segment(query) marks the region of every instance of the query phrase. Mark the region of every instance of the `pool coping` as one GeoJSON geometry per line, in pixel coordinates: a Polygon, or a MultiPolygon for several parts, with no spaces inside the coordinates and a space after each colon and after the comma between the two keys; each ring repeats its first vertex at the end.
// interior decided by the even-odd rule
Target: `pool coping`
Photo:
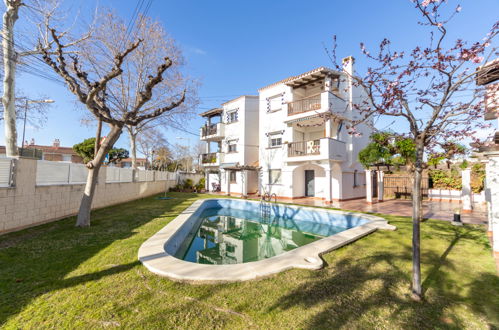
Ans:
{"type": "MultiPolygon", "coordinates": [[[[395,226],[389,224],[386,219],[369,214],[320,208],[321,211],[339,214],[346,214],[360,216],[368,220],[368,223],[335,234],[267,259],[251,262],[238,264],[216,265],[199,264],[178,259],[165,251],[165,246],[175,235],[194,212],[204,203],[208,201],[219,200],[219,197],[209,199],[200,199],[194,202],[169,223],[142,244],[138,252],[138,258],[147,269],[154,273],[174,280],[195,283],[217,283],[236,282],[256,279],[269,276],[289,269],[296,268],[315,270],[322,268],[324,264],[321,255],[339,248],[371,233],[378,229],[395,230],[395,226]]],[[[286,207],[293,207],[318,211],[318,208],[277,203],[286,207]]],[[[253,203],[260,203],[257,201],[247,201],[253,203]]]]}

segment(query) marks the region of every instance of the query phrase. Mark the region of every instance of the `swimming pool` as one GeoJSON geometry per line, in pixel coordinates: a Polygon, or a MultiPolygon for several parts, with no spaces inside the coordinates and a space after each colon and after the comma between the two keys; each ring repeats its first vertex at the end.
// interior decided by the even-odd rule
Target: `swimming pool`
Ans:
{"type": "Polygon", "coordinates": [[[396,229],[382,218],[364,214],[283,204],[268,203],[264,204],[254,201],[231,199],[208,199],[197,201],[161,230],[144,243],[139,250],[139,259],[147,268],[155,273],[177,280],[212,282],[240,281],[269,275],[291,268],[319,269],[324,265],[320,255],[349,243],[378,229],[396,229]]]}

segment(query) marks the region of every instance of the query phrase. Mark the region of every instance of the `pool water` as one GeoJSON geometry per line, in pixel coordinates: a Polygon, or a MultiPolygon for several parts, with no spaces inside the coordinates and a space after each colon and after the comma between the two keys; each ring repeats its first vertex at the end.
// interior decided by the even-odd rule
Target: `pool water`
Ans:
{"type": "MultiPolygon", "coordinates": [[[[273,257],[323,238],[340,232],[360,224],[358,220],[353,223],[342,218],[319,221],[310,216],[296,216],[282,212],[269,210],[263,212],[257,208],[249,209],[234,209],[225,207],[205,208],[199,215],[198,226],[194,226],[180,248],[176,252],[175,257],[190,262],[205,264],[231,264],[251,262],[273,257]]],[[[328,214],[323,211],[317,211],[317,213],[328,214]]]]}

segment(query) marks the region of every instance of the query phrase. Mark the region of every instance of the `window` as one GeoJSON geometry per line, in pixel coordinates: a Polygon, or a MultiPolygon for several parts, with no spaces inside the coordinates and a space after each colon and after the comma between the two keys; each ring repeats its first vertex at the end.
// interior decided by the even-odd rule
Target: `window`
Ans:
{"type": "Polygon", "coordinates": [[[231,123],[239,121],[238,120],[238,110],[235,110],[227,112],[226,119],[227,119],[227,123],[231,123]]]}
{"type": "Polygon", "coordinates": [[[282,145],[282,135],[279,131],[279,133],[272,133],[268,134],[269,142],[269,148],[273,148],[278,147],[282,145]]]}
{"type": "Polygon", "coordinates": [[[281,110],[282,106],[283,98],[282,94],[278,94],[267,99],[268,111],[266,112],[272,112],[276,111],[281,110]]]}
{"type": "Polygon", "coordinates": [[[281,182],[281,170],[279,169],[270,169],[269,172],[269,184],[280,184],[281,182]]]}
{"type": "Polygon", "coordinates": [[[237,152],[237,145],[235,140],[231,140],[233,141],[228,141],[228,151],[226,152],[230,153],[234,153],[237,152]]]}
{"type": "Polygon", "coordinates": [[[237,183],[237,180],[236,171],[230,171],[229,176],[229,182],[232,183],[237,183]]]}

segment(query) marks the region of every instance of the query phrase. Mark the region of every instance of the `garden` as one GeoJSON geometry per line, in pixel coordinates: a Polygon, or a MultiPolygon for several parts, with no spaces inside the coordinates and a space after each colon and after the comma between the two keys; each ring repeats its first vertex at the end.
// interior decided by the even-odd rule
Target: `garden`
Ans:
{"type": "Polygon", "coordinates": [[[456,227],[444,221],[428,220],[422,224],[422,278],[425,300],[419,303],[410,298],[411,260],[411,219],[406,217],[383,216],[399,229],[395,231],[378,231],[349,245],[322,256],[328,265],[319,271],[291,270],[260,280],[228,284],[202,285],[174,282],[151,273],[137,259],[137,251],[141,244],[197,199],[214,197],[207,194],[171,192],[166,195],[173,199],[163,200],[152,197],[98,210],[92,212],[92,227],[74,228],[75,217],[0,236],[0,323],[5,329],[26,328],[109,328],[116,327],[139,328],[336,328],[479,328],[483,329],[499,327],[499,281],[484,227],[471,225],[456,227]]]}

